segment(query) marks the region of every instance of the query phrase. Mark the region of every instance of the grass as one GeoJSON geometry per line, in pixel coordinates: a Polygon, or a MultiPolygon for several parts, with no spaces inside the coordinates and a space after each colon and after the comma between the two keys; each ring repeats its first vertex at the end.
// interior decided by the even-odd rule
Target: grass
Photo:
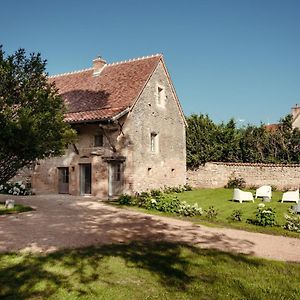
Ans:
{"type": "Polygon", "coordinates": [[[15,204],[14,207],[15,208],[9,209],[5,208],[5,203],[1,202],[0,203],[0,215],[8,214],[12,214],[24,212],[31,211],[34,209],[28,206],[24,206],[19,204],[15,204]]]}
{"type": "MultiPolygon", "coordinates": [[[[211,205],[218,210],[217,218],[213,220],[208,220],[205,216],[188,218],[186,217],[179,217],[182,219],[186,219],[191,221],[209,226],[227,227],[257,232],[294,237],[300,237],[299,233],[287,231],[281,227],[285,224],[285,220],[284,216],[295,203],[291,202],[287,202],[281,203],[282,192],[277,191],[273,192],[271,203],[265,203],[267,209],[269,207],[276,209],[276,218],[277,226],[269,227],[264,227],[251,224],[246,220],[254,219],[258,203],[262,203],[262,199],[255,199],[255,203],[251,202],[245,202],[241,203],[232,201],[233,189],[218,188],[216,189],[201,189],[175,194],[181,201],[185,201],[190,204],[198,203],[198,204],[203,210],[207,210],[211,205]],[[242,222],[234,222],[229,219],[230,216],[234,210],[241,210],[243,214],[242,217],[242,222]]],[[[177,217],[176,215],[168,214],[152,210],[148,210],[137,208],[133,208],[147,213],[177,217]]]]}
{"type": "MultiPolygon", "coordinates": [[[[181,200],[191,204],[196,203],[205,210],[209,208],[209,206],[213,206],[219,211],[216,220],[211,221],[210,219],[209,223],[213,223],[217,225],[223,225],[235,228],[247,230],[274,234],[287,235],[295,237],[300,237],[300,233],[289,232],[281,227],[285,224],[285,220],[284,216],[295,203],[289,202],[280,203],[282,192],[277,191],[273,192],[271,203],[263,203],[268,207],[275,209],[276,213],[276,221],[279,226],[269,227],[263,227],[250,224],[246,221],[253,219],[259,203],[262,203],[262,199],[255,199],[255,203],[251,202],[245,202],[241,203],[232,201],[233,189],[218,188],[220,189],[201,189],[178,194],[178,198],[181,200]],[[243,214],[243,218],[242,222],[232,222],[229,218],[234,210],[241,210],[243,214]]],[[[206,221],[204,216],[199,221],[206,221]]]]}
{"type": "Polygon", "coordinates": [[[50,254],[41,255],[14,253],[0,255],[0,299],[140,299],[300,299],[300,264],[276,262],[246,256],[201,249],[183,244],[163,243],[150,243],[134,242],[129,244],[122,244],[103,246],[99,248],[87,248],[76,250],[67,250],[50,254]]]}

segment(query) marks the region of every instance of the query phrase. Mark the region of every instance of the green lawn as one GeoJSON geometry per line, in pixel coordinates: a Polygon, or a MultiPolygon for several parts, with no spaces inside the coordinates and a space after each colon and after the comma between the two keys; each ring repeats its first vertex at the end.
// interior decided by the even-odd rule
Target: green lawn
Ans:
{"type": "MultiPolygon", "coordinates": [[[[292,237],[300,237],[299,233],[287,231],[281,227],[285,224],[285,220],[284,216],[295,203],[293,202],[287,202],[281,203],[280,200],[282,196],[282,192],[277,191],[273,192],[271,203],[265,203],[267,209],[269,207],[276,209],[276,218],[277,226],[269,227],[264,227],[251,224],[246,220],[255,218],[255,214],[258,204],[262,203],[262,199],[255,199],[255,202],[245,202],[241,203],[232,201],[233,191],[232,189],[219,188],[217,189],[201,189],[175,194],[181,201],[185,201],[190,204],[198,203],[199,207],[205,210],[212,206],[218,210],[218,214],[216,220],[209,220],[205,217],[205,213],[200,217],[194,217],[190,218],[186,217],[180,217],[178,218],[190,220],[196,223],[199,223],[210,226],[216,226],[229,227],[251,231],[259,232],[278,235],[284,235],[292,237]],[[243,214],[243,218],[242,222],[235,222],[228,220],[234,210],[241,210],[243,214]]],[[[161,215],[166,215],[176,217],[178,216],[175,215],[163,213],[153,210],[147,210],[134,207],[134,209],[142,210],[143,212],[161,215]]]]}
{"type": "MultiPolygon", "coordinates": [[[[287,235],[296,237],[300,237],[300,233],[293,233],[281,228],[285,223],[284,215],[287,213],[289,208],[296,204],[292,202],[287,202],[281,203],[282,192],[273,192],[271,203],[263,203],[268,207],[274,208],[276,211],[276,220],[279,226],[273,227],[263,227],[250,224],[246,221],[249,219],[254,219],[258,203],[262,203],[262,199],[255,199],[255,202],[246,202],[240,203],[231,200],[233,195],[233,190],[231,189],[219,188],[221,189],[201,189],[178,194],[178,198],[181,200],[191,204],[196,203],[205,210],[209,208],[209,206],[213,206],[219,211],[217,218],[213,223],[247,230],[264,232],[269,233],[287,235]],[[237,209],[243,211],[243,222],[233,222],[228,219],[232,212],[237,209]]],[[[205,217],[201,217],[200,222],[206,222],[205,217]]],[[[194,218],[195,221],[198,218],[194,218]]]]}
{"type": "Polygon", "coordinates": [[[12,214],[24,212],[33,210],[34,209],[28,206],[24,206],[19,204],[15,204],[14,208],[10,209],[5,208],[5,203],[1,202],[0,203],[0,215],[7,214],[12,214]]]}
{"type": "Polygon", "coordinates": [[[142,243],[137,242],[129,244],[110,245],[99,248],[86,248],[79,250],[68,250],[46,255],[22,254],[18,253],[0,254],[0,299],[115,299],[251,299],[300,299],[300,265],[296,264],[270,261],[240,255],[236,255],[210,250],[203,250],[191,246],[168,243],[142,243]]]}

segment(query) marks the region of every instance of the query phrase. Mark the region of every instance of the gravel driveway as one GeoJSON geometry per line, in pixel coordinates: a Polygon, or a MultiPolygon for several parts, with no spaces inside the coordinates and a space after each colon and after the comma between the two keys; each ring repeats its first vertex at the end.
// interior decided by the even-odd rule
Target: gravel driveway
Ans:
{"type": "MultiPolygon", "coordinates": [[[[247,254],[271,259],[300,262],[300,239],[254,233],[232,229],[212,228],[192,224],[192,223],[171,218],[149,215],[124,209],[119,209],[98,201],[94,198],[87,198],[63,195],[15,197],[15,202],[31,206],[37,210],[14,215],[0,215],[0,252],[15,251],[49,252],[65,248],[73,248],[85,246],[127,242],[133,240],[159,240],[187,242],[203,248],[213,248],[225,251],[247,254]]],[[[7,199],[8,195],[0,195],[0,201],[7,199]]]]}

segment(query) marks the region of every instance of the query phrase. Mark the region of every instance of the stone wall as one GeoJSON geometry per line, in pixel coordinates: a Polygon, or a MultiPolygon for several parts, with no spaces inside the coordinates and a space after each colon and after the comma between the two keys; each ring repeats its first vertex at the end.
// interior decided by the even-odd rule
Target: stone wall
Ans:
{"type": "Polygon", "coordinates": [[[229,177],[235,176],[244,178],[248,187],[253,186],[270,185],[275,187],[280,190],[299,188],[300,184],[300,164],[294,165],[270,164],[233,163],[217,163],[211,162],[204,165],[206,166],[201,166],[196,170],[188,170],[187,175],[187,181],[191,186],[199,188],[212,188],[223,187],[227,184],[229,177]]]}
{"type": "Polygon", "coordinates": [[[186,184],[186,157],[185,124],[166,72],[162,63],[160,62],[147,84],[140,97],[129,116],[125,127],[124,132],[130,136],[133,149],[132,154],[132,174],[133,190],[140,192],[150,189],[159,188],[166,186],[177,186],[186,184]],[[151,150],[151,133],[156,134],[157,143],[155,152],[151,150]],[[158,88],[162,88],[164,95],[164,99],[162,103],[158,103],[158,88]]]}

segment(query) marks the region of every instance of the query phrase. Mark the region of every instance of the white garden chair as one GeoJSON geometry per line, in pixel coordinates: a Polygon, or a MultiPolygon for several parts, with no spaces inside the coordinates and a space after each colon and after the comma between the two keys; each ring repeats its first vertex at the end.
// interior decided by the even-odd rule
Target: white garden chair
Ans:
{"type": "Polygon", "coordinates": [[[299,189],[295,190],[297,191],[290,191],[283,193],[282,199],[281,201],[283,204],[284,200],[285,202],[289,201],[298,203],[299,201],[299,189]]]}
{"type": "Polygon", "coordinates": [[[257,189],[256,190],[255,198],[266,198],[271,199],[272,195],[272,190],[271,186],[265,185],[263,186],[262,186],[257,189]]]}
{"type": "Polygon", "coordinates": [[[254,202],[254,200],[253,196],[251,192],[246,192],[241,190],[237,188],[235,188],[233,194],[233,200],[235,201],[239,201],[241,203],[244,201],[250,201],[254,202]]]}

